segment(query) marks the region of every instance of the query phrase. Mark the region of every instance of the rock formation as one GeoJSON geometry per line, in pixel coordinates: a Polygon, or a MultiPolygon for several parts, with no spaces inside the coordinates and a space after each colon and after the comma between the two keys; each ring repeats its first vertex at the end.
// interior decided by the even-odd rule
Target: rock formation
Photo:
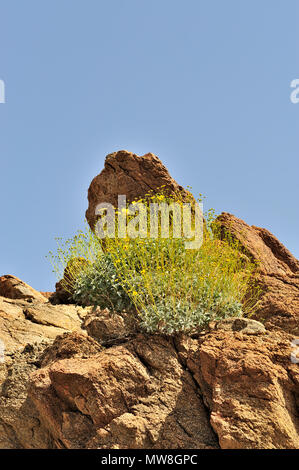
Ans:
{"type": "Polygon", "coordinates": [[[258,268],[261,287],[264,293],[261,299],[260,303],[257,307],[253,318],[263,321],[267,329],[279,328],[298,336],[299,334],[299,262],[284,246],[279,240],[266,229],[248,225],[243,221],[228,213],[222,213],[218,218],[221,227],[232,234],[242,245],[246,254],[259,263],[258,268]]]}
{"type": "Polygon", "coordinates": [[[220,447],[226,449],[272,449],[299,448],[299,419],[298,415],[299,395],[299,375],[298,364],[293,364],[290,359],[290,341],[294,338],[282,332],[270,332],[264,336],[233,331],[215,330],[204,337],[203,342],[187,359],[187,366],[193,374],[203,394],[205,403],[210,411],[210,422],[219,439],[220,447]]]}
{"type": "Polygon", "coordinates": [[[172,343],[160,337],[146,337],[138,334],[135,339],[90,355],[87,359],[75,356],[70,359],[57,360],[31,375],[29,395],[37,407],[42,421],[50,432],[58,448],[68,448],[218,448],[217,439],[209,423],[208,415],[197,387],[190,373],[182,366],[172,343]]]}
{"type": "Polygon", "coordinates": [[[2,293],[15,298],[0,297],[0,448],[53,448],[53,440],[47,429],[42,426],[36,409],[28,396],[27,389],[30,373],[40,367],[42,354],[46,347],[52,344],[57,336],[69,331],[77,332],[82,335],[87,335],[81,327],[84,316],[88,313],[88,309],[72,306],[53,306],[47,302],[45,298],[21,281],[9,276],[3,276],[0,281],[0,289],[2,293]]]}
{"type": "Polygon", "coordinates": [[[116,207],[118,206],[118,195],[126,195],[127,202],[131,202],[136,199],[144,197],[148,192],[164,186],[164,190],[169,194],[180,192],[183,198],[187,198],[191,195],[171,177],[167,169],[156,155],[149,153],[142,156],[138,156],[125,150],[117,151],[106,156],[105,166],[101,173],[95,177],[92,181],[88,191],[88,199],[89,205],[86,214],[86,219],[93,230],[96,221],[95,210],[97,205],[101,203],[110,203],[116,207]]]}
{"type": "Polygon", "coordinates": [[[12,299],[35,300],[41,302],[45,302],[47,301],[46,297],[39,292],[34,289],[27,284],[16,277],[11,275],[5,275],[0,277],[0,296],[12,299]]]}
{"type": "Polygon", "coordinates": [[[282,331],[269,331],[260,323],[251,319],[229,319],[212,324],[209,331],[192,338],[182,335],[174,337],[151,336],[138,333],[135,324],[106,310],[57,305],[0,298],[1,339],[5,345],[5,362],[0,363],[0,448],[227,448],[297,448],[299,444],[299,366],[290,361],[292,336],[282,331]]]}
{"type": "MultiPolygon", "coordinates": [[[[81,309],[82,326],[75,332],[63,332],[57,327],[58,335],[53,342],[54,331],[49,332],[46,325],[40,325],[44,330],[38,342],[34,334],[23,347],[19,343],[7,350],[5,363],[0,365],[1,374],[0,421],[0,448],[216,448],[297,448],[299,444],[299,375],[298,366],[290,361],[292,336],[282,331],[268,332],[258,321],[233,319],[215,323],[207,333],[192,338],[182,335],[170,338],[140,334],[127,325],[125,331],[121,330],[119,316],[110,314],[107,310],[94,313],[88,308],[83,316],[81,309]],[[94,337],[87,336],[85,330],[97,318],[100,326],[90,330],[94,337]]],[[[49,307],[55,309],[58,317],[61,306],[49,307]]]]}
{"type": "MultiPolygon", "coordinates": [[[[292,342],[299,334],[299,261],[267,230],[251,226],[230,214],[223,213],[218,219],[222,232],[227,231],[240,242],[245,255],[258,262],[259,281],[263,289],[263,295],[252,319],[233,318],[211,323],[207,331],[188,336],[181,335],[173,336],[146,335],[140,332],[131,316],[114,314],[107,309],[82,308],[58,303],[71,301],[58,287],[55,297],[57,305],[52,305],[48,298],[13,276],[1,276],[0,281],[0,448],[34,448],[177,449],[290,449],[299,448],[299,364],[291,360],[292,342]]],[[[151,154],[140,157],[124,150],[107,156],[104,171],[93,180],[89,190],[89,207],[86,214],[89,224],[93,229],[95,206],[102,201],[117,205],[117,194],[126,194],[129,201],[143,196],[150,190],[166,185],[170,192],[180,191],[187,196],[187,192],[175,182],[157,157],[151,154]]]]}
{"type": "Polygon", "coordinates": [[[0,339],[5,345],[5,349],[7,354],[22,350],[28,344],[43,342],[46,339],[53,339],[58,335],[68,331],[81,331],[81,326],[83,315],[87,315],[87,311],[80,307],[59,305],[61,306],[54,306],[48,303],[32,302],[28,302],[21,300],[14,300],[0,297],[0,339]]]}

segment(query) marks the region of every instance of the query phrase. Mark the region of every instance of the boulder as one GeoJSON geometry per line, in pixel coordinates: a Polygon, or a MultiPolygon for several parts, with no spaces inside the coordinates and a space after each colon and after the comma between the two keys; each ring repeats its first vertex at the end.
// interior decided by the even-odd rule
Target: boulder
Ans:
{"type": "Polygon", "coordinates": [[[63,305],[59,306],[54,306],[50,304],[42,304],[38,302],[34,303],[25,301],[8,299],[0,297],[0,339],[5,346],[5,350],[7,354],[13,353],[22,349],[28,344],[38,343],[42,342],[46,339],[54,339],[59,335],[67,331],[79,331],[84,333],[81,327],[84,317],[88,313],[88,309],[79,308],[72,305],[68,306],[63,305]]]}
{"type": "Polygon", "coordinates": [[[98,204],[103,203],[111,203],[114,207],[118,207],[118,195],[126,195],[127,202],[131,202],[138,198],[143,198],[150,190],[154,191],[163,186],[164,192],[170,195],[179,192],[183,198],[190,199],[190,193],[177,183],[170,175],[167,169],[156,155],[150,153],[140,156],[125,150],[121,150],[107,155],[104,168],[101,173],[94,178],[91,183],[88,192],[88,199],[89,205],[86,214],[86,219],[93,230],[96,220],[95,210],[98,204]]]}
{"type": "Polygon", "coordinates": [[[258,262],[259,281],[263,293],[252,318],[263,322],[267,329],[279,328],[295,335],[299,335],[299,262],[286,248],[279,240],[266,229],[248,225],[242,220],[229,213],[222,213],[218,218],[218,222],[223,233],[228,232],[239,241],[244,250],[244,253],[253,260],[258,262]]]}
{"type": "Polygon", "coordinates": [[[204,337],[197,350],[193,350],[187,359],[187,366],[192,373],[199,386],[205,402],[210,411],[210,422],[219,439],[220,446],[224,449],[297,449],[299,445],[299,418],[298,414],[299,398],[299,377],[298,364],[292,363],[291,358],[292,349],[290,343],[293,337],[282,331],[269,332],[265,335],[255,335],[239,332],[216,329],[204,337]]]}
{"type": "Polygon", "coordinates": [[[10,275],[5,275],[0,277],[0,296],[13,299],[33,300],[41,302],[47,302],[47,298],[39,292],[18,278],[14,276],[10,275]]]}
{"type": "MultiPolygon", "coordinates": [[[[54,358],[69,357],[70,350],[74,354],[79,350],[81,355],[91,355],[92,347],[82,347],[82,338],[86,337],[86,333],[81,327],[84,317],[90,310],[72,306],[56,306],[34,299],[30,296],[28,300],[0,297],[0,449],[34,448],[51,448],[56,447],[48,429],[41,424],[38,411],[28,396],[27,390],[30,374],[41,367],[42,363],[48,363],[54,358]],[[74,331],[75,339],[61,340],[58,346],[56,341],[53,346],[50,353],[43,352],[52,344],[56,337],[70,331],[74,331]]],[[[93,343],[93,347],[97,352],[101,350],[99,345],[90,337],[84,345],[93,343]]]]}
{"type": "Polygon", "coordinates": [[[218,448],[217,439],[210,425],[208,416],[198,389],[191,375],[181,364],[173,343],[159,336],[155,337],[141,335],[121,345],[111,347],[86,359],[77,357],[55,361],[32,374],[30,380],[29,395],[39,413],[41,422],[49,432],[56,446],[60,448],[145,449],[188,449],[218,448]]]}
{"type": "Polygon", "coordinates": [[[131,315],[124,312],[120,315],[107,309],[103,310],[99,308],[96,308],[86,315],[83,324],[83,328],[85,328],[89,336],[93,337],[100,343],[104,345],[110,345],[118,342],[122,342],[135,334],[138,328],[137,325],[137,320],[131,315]]]}

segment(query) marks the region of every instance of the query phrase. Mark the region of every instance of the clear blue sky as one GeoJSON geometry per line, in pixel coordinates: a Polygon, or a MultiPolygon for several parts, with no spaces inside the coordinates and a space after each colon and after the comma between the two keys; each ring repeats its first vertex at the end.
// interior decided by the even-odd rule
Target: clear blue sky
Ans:
{"type": "Polygon", "coordinates": [[[55,279],[45,255],[55,248],[54,236],[70,237],[82,227],[87,206],[87,190],[91,180],[103,167],[105,154],[124,148],[140,155],[151,151],[159,156],[178,182],[206,195],[206,208],[214,207],[217,212],[228,211],[252,224],[268,228],[299,258],[298,182],[299,164],[299,106],[290,102],[290,82],[299,76],[299,2],[295,0],[108,0],[0,0],[0,78],[6,83],[6,104],[0,104],[1,212],[0,251],[0,274],[14,274],[40,290],[53,290],[55,279]]]}

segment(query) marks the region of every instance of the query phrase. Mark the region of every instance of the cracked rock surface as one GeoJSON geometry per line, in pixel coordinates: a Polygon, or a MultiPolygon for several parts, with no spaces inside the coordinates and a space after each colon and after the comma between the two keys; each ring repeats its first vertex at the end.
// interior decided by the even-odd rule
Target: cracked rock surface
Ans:
{"type": "MultiPolygon", "coordinates": [[[[197,449],[205,448],[242,449],[299,449],[299,355],[292,342],[299,337],[299,261],[267,230],[248,225],[230,214],[224,213],[219,217],[220,225],[240,241],[246,255],[259,262],[259,275],[264,294],[251,319],[228,319],[215,323],[206,331],[193,336],[166,337],[142,334],[128,315],[115,315],[107,310],[77,307],[73,305],[51,305],[44,296],[13,276],[1,276],[0,282],[0,448],[34,448],[197,449]]],[[[132,199],[168,181],[170,190],[182,190],[170,176],[160,161],[152,153],[141,157],[122,151],[107,157],[104,171],[92,182],[89,193],[90,212],[98,202],[115,202],[115,195],[122,191],[132,199]],[[150,180],[145,178],[146,170],[152,175],[150,180]]]]}
{"type": "Polygon", "coordinates": [[[267,329],[283,330],[291,334],[299,336],[299,262],[275,236],[266,229],[248,225],[242,220],[229,213],[224,212],[217,218],[222,228],[232,234],[242,245],[246,254],[252,259],[258,262],[259,280],[263,293],[261,300],[255,311],[253,318],[257,320],[262,321],[267,329]]]}
{"type": "Polygon", "coordinates": [[[56,337],[66,332],[73,331],[85,337],[86,333],[81,328],[82,321],[88,310],[73,306],[53,306],[45,301],[40,302],[39,295],[36,300],[31,297],[27,300],[0,297],[0,444],[0,448],[53,448],[53,440],[47,429],[41,425],[39,414],[28,396],[27,390],[30,374],[41,366],[41,356],[46,348],[51,345],[56,337]]]}
{"type": "Polygon", "coordinates": [[[156,190],[162,186],[167,193],[172,194],[177,192],[181,193],[182,197],[188,197],[191,195],[171,177],[167,169],[158,157],[151,152],[141,156],[125,150],[121,150],[107,155],[105,162],[105,166],[101,173],[94,178],[91,183],[88,192],[88,199],[89,205],[86,214],[86,219],[93,230],[96,221],[95,210],[97,205],[101,203],[109,203],[116,207],[118,206],[118,195],[126,195],[127,202],[131,202],[138,198],[143,198],[150,190],[156,190]]]}
{"type": "Polygon", "coordinates": [[[237,448],[299,448],[299,376],[298,365],[290,361],[292,336],[283,331],[267,331],[258,321],[228,319],[213,326],[203,334],[191,338],[181,335],[173,338],[138,333],[134,324],[122,322],[118,316],[105,311],[78,308],[71,305],[62,306],[0,298],[1,339],[6,343],[5,361],[0,363],[0,448],[144,448],[148,449],[237,448]]]}
{"type": "Polygon", "coordinates": [[[214,330],[204,337],[199,347],[191,352],[187,359],[187,365],[200,387],[206,404],[210,412],[210,422],[219,439],[221,448],[230,449],[282,449],[299,448],[299,416],[298,412],[299,398],[299,374],[298,365],[290,361],[292,336],[280,331],[268,332],[264,335],[241,332],[218,330],[214,330]]]}
{"type": "Polygon", "coordinates": [[[54,339],[58,335],[68,331],[82,331],[81,326],[84,316],[88,313],[88,309],[84,309],[73,305],[68,306],[64,305],[54,306],[48,303],[42,303],[37,301],[31,302],[20,300],[16,300],[0,297],[0,339],[4,345],[6,354],[12,353],[23,348],[28,344],[38,343],[42,342],[46,339],[54,339]]]}
{"type": "Polygon", "coordinates": [[[161,337],[148,337],[140,334],[134,339],[124,344],[108,348],[85,359],[77,357],[55,361],[31,375],[29,395],[38,410],[44,424],[51,434],[58,447],[73,448],[81,447],[98,448],[218,448],[218,440],[209,423],[209,416],[204,404],[198,387],[191,374],[180,362],[176,351],[172,343],[161,337]]]}

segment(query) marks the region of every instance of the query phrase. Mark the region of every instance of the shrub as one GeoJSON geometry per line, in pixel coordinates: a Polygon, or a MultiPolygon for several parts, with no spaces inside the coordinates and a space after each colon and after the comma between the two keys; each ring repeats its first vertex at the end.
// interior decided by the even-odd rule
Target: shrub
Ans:
{"type": "Polygon", "coordinates": [[[101,244],[97,236],[96,236],[87,225],[85,231],[79,231],[74,237],[69,239],[64,242],[61,238],[56,238],[57,246],[57,254],[49,253],[49,257],[53,267],[53,271],[61,282],[62,287],[69,293],[75,303],[82,306],[87,306],[91,305],[103,308],[108,307],[113,310],[120,311],[124,309],[132,307],[132,303],[129,297],[122,287],[121,283],[117,279],[116,271],[111,257],[102,250],[101,244]]]}
{"type": "Polygon", "coordinates": [[[224,304],[222,302],[222,294],[214,294],[212,302],[208,302],[204,295],[197,305],[193,305],[187,302],[178,301],[176,305],[168,299],[159,299],[153,304],[149,304],[146,308],[141,310],[141,327],[151,334],[158,331],[168,334],[173,334],[180,331],[191,332],[195,330],[199,330],[206,327],[210,321],[233,316],[238,317],[242,316],[242,306],[240,302],[234,301],[224,304]]]}
{"type": "Polygon", "coordinates": [[[53,272],[57,275],[58,280],[63,279],[67,270],[67,277],[70,278],[70,282],[65,286],[66,290],[73,291],[73,285],[80,272],[82,272],[97,261],[102,252],[101,246],[99,240],[86,224],[84,231],[80,231],[73,237],[64,241],[58,237],[55,239],[57,244],[57,249],[55,254],[50,251],[48,256],[53,268],[53,272]]]}
{"type": "MultiPolygon", "coordinates": [[[[233,316],[249,315],[256,304],[259,294],[255,281],[256,265],[242,254],[240,245],[230,237],[219,233],[213,210],[207,213],[202,246],[196,250],[185,250],[184,238],[162,238],[160,231],[158,238],[107,238],[100,240],[89,230],[67,242],[63,248],[59,247],[59,259],[65,263],[78,256],[84,256],[88,262],[81,271],[76,271],[72,284],[74,301],[82,305],[94,305],[118,311],[136,309],[141,327],[151,333],[158,332],[172,334],[180,331],[189,332],[195,329],[204,328],[210,321],[233,316]]],[[[161,192],[157,194],[151,194],[141,201],[149,207],[149,202],[158,201],[177,202],[177,199],[170,198],[161,192]]]]}
{"type": "Polygon", "coordinates": [[[200,249],[196,251],[185,250],[182,240],[128,240],[126,246],[120,246],[124,243],[116,239],[115,244],[109,243],[108,249],[114,261],[118,278],[122,280],[122,284],[125,290],[131,298],[140,316],[141,325],[149,332],[158,331],[168,333],[183,331],[187,332],[195,328],[204,328],[210,320],[217,320],[231,316],[240,316],[245,313],[249,314],[255,302],[254,296],[255,288],[251,289],[251,295],[247,297],[246,303],[241,304],[252,285],[255,266],[250,261],[245,261],[238,251],[225,242],[207,238],[200,249]]]}
{"type": "Polygon", "coordinates": [[[84,306],[93,305],[104,309],[107,307],[113,310],[120,312],[126,309],[132,309],[132,301],[122,286],[121,282],[117,278],[116,269],[110,256],[102,254],[90,267],[88,270],[81,272],[73,284],[73,292],[72,296],[75,303],[84,306]]]}

